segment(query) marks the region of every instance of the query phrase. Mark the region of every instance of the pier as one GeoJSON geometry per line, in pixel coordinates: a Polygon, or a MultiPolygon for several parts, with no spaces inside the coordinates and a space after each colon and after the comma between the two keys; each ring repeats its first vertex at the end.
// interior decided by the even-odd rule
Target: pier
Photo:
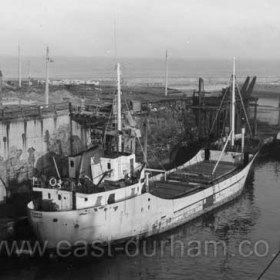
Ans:
{"type": "Polygon", "coordinates": [[[44,118],[48,115],[49,116],[50,115],[54,116],[64,114],[68,112],[69,112],[69,102],[65,102],[63,103],[44,105],[10,105],[0,108],[0,121],[10,121],[15,119],[19,120],[20,119],[27,119],[44,118]]]}

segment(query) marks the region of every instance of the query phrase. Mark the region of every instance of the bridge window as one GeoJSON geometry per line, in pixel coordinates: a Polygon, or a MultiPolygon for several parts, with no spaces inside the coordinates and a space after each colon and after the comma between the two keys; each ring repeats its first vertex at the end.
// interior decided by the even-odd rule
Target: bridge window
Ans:
{"type": "Polygon", "coordinates": [[[95,206],[100,206],[102,203],[102,196],[98,196],[96,201],[95,206]]]}
{"type": "Polygon", "coordinates": [[[61,196],[62,195],[58,194],[58,200],[61,200],[61,196]]]}
{"type": "Polygon", "coordinates": [[[131,191],[131,196],[135,196],[136,195],[135,188],[132,188],[131,191]]]}
{"type": "Polygon", "coordinates": [[[72,160],[70,160],[70,167],[73,168],[74,166],[74,161],[72,160]]]}
{"type": "Polygon", "coordinates": [[[51,197],[51,194],[49,192],[48,194],[48,199],[52,198],[51,197]]]}
{"type": "Polygon", "coordinates": [[[111,163],[109,161],[107,164],[107,169],[110,170],[111,168],[111,163]]]}
{"type": "Polygon", "coordinates": [[[109,204],[115,203],[115,193],[111,193],[113,194],[110,194],[108,199],[107,202],[109,204]]]}

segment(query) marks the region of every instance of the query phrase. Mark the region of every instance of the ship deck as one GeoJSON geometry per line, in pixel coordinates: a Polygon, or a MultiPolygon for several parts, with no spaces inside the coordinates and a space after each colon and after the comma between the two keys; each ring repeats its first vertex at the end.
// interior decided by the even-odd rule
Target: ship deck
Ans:
{"type": "Polygon", "coordinates": [[[153,182],[150,187],[150,192],[159,197],[167,199],[177,198],[189,195],[202,190],[210,186],[214,183],[233,175],[238,169],[238,165],[229,162],[225,162],[221,161],[218,165],[216,171],[212,176],[212,173],[216,163],[216,161],[203,161],[190,166],[183,169],[178,170],[168,175],[166,181],[161,181],[153,182]]]}

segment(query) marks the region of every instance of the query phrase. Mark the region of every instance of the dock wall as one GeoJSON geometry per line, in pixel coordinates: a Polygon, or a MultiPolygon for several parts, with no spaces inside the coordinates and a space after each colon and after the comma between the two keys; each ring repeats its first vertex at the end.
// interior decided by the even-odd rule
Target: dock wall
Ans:
{"type": "Polygon", "coordinates": [[[22,183],[33,177],[34,170],[40,162],[39,168],[43,170],[46,160],[41,160],[48,154],[53,153],[62,157],[66,157],[70,155],[72,149],[73,154],[78,153],[86,148],[90,139],[88,130],[82,127],[77,123],[72,121],[72,130],[70,128],[70,119],[68,110],[57,111],[41,113],[35,116],[24,116],[19,112],[12,117],[0,119],[0,178],[7,187],[13,188],[17,185],[22,183]],[[70,131],[72,131],[72,148],[70,144],[70,131]]]}

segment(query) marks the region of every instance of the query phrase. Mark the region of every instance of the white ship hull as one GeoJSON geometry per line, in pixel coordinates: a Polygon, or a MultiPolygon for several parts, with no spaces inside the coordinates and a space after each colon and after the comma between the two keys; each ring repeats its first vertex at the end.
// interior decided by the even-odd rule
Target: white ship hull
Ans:
{"type": "Polygon", "coordinates": [[[70,211],[46,212],[32,210],[33,206],[32,201],[28,205],[28,213],[29,221],[38,239],[42,242],[46,242],[48,248],[66,247],[78,245],[81,242],[85,242],[90,245],[98,242],[105,243],[115,242],[133,237],[146,237],[161,233],[183,224],[237,197],[242,191],[251,166],[256,156],[255,155],[246,166],[237,173],[232,176],[196,193],[184,197],[173,199],[164,199],[149,193],[144,194],[119,202],[110,205],[70,211]]]}

